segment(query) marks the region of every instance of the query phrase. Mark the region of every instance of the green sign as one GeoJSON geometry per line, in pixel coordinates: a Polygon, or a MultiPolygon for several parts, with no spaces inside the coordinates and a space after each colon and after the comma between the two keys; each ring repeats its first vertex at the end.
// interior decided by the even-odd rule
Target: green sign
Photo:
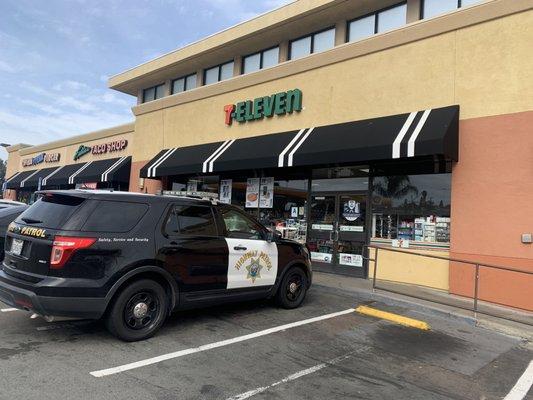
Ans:
{"type": "Polygon", "coordinates": [[[91,147],[86,146],[84,145],[80,145],[74,155],[74,161],[78,160],[79,159],[86,154],[90,152],[91,152],[91,147]]]}
{"type": "Polygon", "coordinates": [[[225,123],[230,126],[234,120],[240,123],[256,120],[260,120],[266,117],[270,118],[276,115],[292,114],[294,112],[300,112],[302,109],[302,91],[298,89],[294,89],[286,92],[277,93],[270,96],[260,97],[253,100],[248,100],[224,106],[225,118],[225,123]]]}

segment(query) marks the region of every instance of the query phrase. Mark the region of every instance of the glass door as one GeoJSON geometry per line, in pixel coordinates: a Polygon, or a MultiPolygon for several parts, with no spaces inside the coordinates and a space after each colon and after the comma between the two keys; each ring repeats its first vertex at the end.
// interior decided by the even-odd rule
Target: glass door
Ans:
{"type": "Polygon", "coordinates": [[[364,265],[363,252],[367,237],[366,218],[367,192],[357,193],[311,194],[310,207],[309,237],[307,243],[310,250],[313,263],[320,270],[347,273],[355,275],[364,275],[364,265]]]}
{"type": "Polygon", "coordinates": [[[335,243],[334,238],[336,230],[336,195],[311,195],[309,226],[309,236],[307,244],[311,252],[311,258],[313,262],[326,265],[334,263],[334,257],[335,243]]]}

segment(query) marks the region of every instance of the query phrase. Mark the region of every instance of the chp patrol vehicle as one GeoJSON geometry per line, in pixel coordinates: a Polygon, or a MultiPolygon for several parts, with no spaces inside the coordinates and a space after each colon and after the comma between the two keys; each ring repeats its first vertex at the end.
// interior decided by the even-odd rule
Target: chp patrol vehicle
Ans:
{"type": "Polygon", "coordinates": [[[10,306],[34,312],[45,317],[57,316],[90,319],[104,319],[109,331],[122,340],[133,341],[145,339],[155,334],[171,311],[244,300],[274,298],[280,306],[289,309],[297,307],[301,304],[313,279],[309,253],[304,245],[283,239],[237,208],[213,200],[174,196],[76,190],[39,192],[40,199],[9,225],[5,245],[5,256],[0,273],[0,300],[10,306]]]}

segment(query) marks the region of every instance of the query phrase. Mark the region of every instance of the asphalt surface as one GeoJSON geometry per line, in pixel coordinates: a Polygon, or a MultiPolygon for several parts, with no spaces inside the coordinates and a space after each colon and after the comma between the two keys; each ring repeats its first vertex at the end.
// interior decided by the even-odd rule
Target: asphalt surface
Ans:
{"type": "MultiPolygon", "coordinates": [[[[372,307],[425,321],[431,325],[431,331],[422,331],[353,312],[226,345],[189,354],[107,376],[94,377],[93,372],[229,339],[290,323],[344,310],[361,304],[357,297],[314,286],[302,308],[290,311],[278,309],[269,302],[250,303],[184,312],[173,315],[157,336],[144,342],[123,343],[110,336],[99,322],[84,321],[48,323],[41,319],[30,319],[28,313],[20,311],[0,312],[0,400],[27,399],[165,399],[403,399],[501,399],[510,391],[533,358],[533,351],[520,340],[437,315],[374,303],[372,307]]],[[[524,398],[533,399],[533,390],[524,398]]],[[[0,309],[8,308],[0,302],[0,309]]]]}

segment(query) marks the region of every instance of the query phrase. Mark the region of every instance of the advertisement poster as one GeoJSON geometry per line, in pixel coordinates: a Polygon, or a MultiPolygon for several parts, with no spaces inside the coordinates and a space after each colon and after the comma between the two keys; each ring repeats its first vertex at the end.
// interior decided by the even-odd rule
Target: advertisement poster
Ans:
{"type": "Polygon", "coordinates": [[[197,192],[198,190],[198,181],[194,180],[189,180],[187,184],[187,192],[190,193],[197,192]]]}
{"type": "Polygon", "coordinates": [[[260,178],[247,178],[246,195],[246,199],[245,208],[257,208],[259,203],[259,194],[260,178]]]}
{"type": "Polygon", "coordinates": [[[273,208],[274,192],[274,177],[265,177],[261,178],[260,193],[260,208],[273,208]]]}
{"type": "Polygon", "coordinates": [[[221,180],[220,183],[220,199],[219,197],[220,202],[227,204],[231,204],[232,194],[232,182],[231,178],[226,180],[221,180]]]}
{"type": "Polygon", "coordinates": [[[357,254],[339,253],[339,264],[344,265],[359,267],[363,267],[363,258],[361,255],[357,254]]]}

